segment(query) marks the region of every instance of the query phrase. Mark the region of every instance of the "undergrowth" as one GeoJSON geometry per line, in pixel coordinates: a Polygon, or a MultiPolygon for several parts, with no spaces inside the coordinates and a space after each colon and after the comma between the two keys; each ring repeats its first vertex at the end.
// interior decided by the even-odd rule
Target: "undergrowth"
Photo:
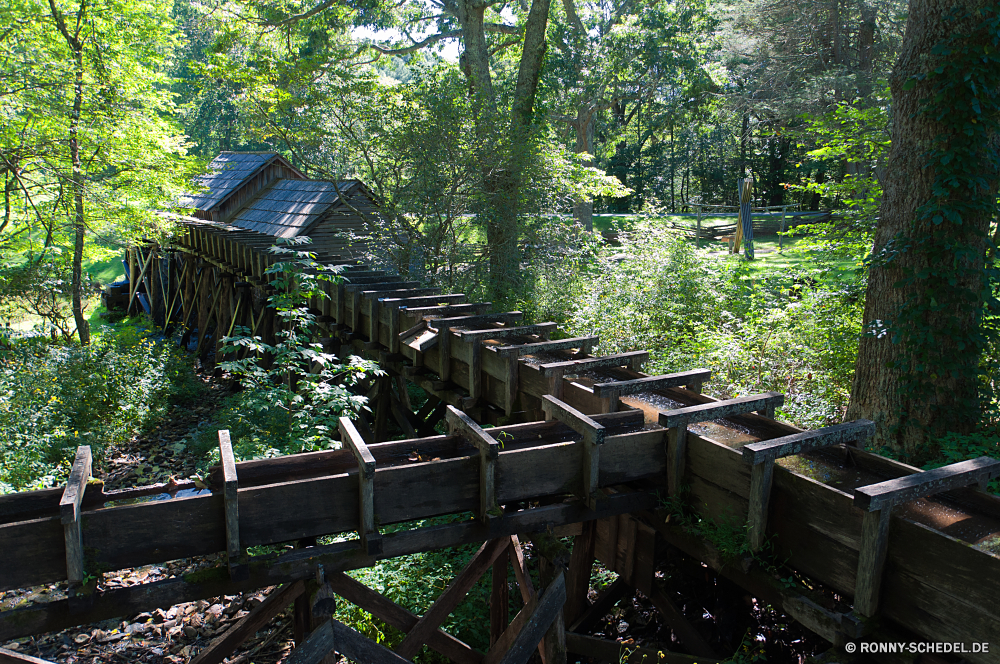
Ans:
{"type": "Polygon", "coordinates": [[[78,445],[90,445],[97,465],[104,459],[105,453],[161,419],[171,406],[194,402],[203,389],[185,353],[169,340],[157,340],[150,332],[132,320],[103,328],[90,345],[54,342],[48,336],[9,334],[0,339],[0,458],[0,493],[55,486],[65,481],[78,445]]]}

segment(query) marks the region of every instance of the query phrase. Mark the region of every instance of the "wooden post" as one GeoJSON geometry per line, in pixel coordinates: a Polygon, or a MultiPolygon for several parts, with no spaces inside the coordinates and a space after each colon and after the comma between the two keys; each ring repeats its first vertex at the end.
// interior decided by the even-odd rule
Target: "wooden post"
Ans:
{"type": "Polygon", "coordinates": [[[984,457],[974,459],[855,489],[854,494],[854,505],[864,511],[854,603],[855,612],[867,617],[874,616],[878,609],[881,580],[886,557],[891,511],[895,505],[944,491],[960,488],[975,484],[984,489],[987,483],[1000,475],[1000,460],[984,457]]]}
{"type": "Polygon", "coordinates": [[[696,247],[700,248],[701,244],[702,212],[702,208],[701,204],[696,206],[697,212],[697,219],[696,242],[696,247]]]}
{"type": "Polygon", "coordinates": [[[249,571],[245,563],[245,553],[240,543],[239,524],[238,491],[238,480],[234,455],[231,443],[230,432],[226,430],[219,430],[218,434],[221,463],[224,481],[224,496],[228,565],[231,579],[235,581],[242,580],[248,577],[249,571]]]}
{"type": "Polygon", "coordinates": [[[460,435],[479,449],[480,465],[480,491],[479,512],[478,516],[482,519],[486,519],[498,510],[495,497],[495,473],[496,461],[499,455],[499,444],[463,412],[449,405],[446,412],[446,419],[449,435],[460,435]]]}
{"type": "Polygon", "coordinates": [[[783,205],[781,212],[780,228],[779,239],[779,253],[782,249],[783,234],[785,229],[785,219],[786,215],[787,205],[783,205]]]}
{"type": "Polygon", "coordinates": [[[588,594],[593,563],[596,540],[596,521],[592,520],[582,523],[582,533],[576,536],[574,542],[566,580],[567,590],[567,597],[564,616],[566,624],[572,625],[585,611],[589,607],[588,594]]]}
{"type": "Polygon", "coordinates": [[[358,463],[359,467],[359,506],[360,512],[358,529],[362,550],[368,555],[379,555],[382,551],[382,538],[377,528],[374,507],[374,480],[376,468],[376,462],[368,447],[350,419],[342,416],[339,420],[339,427],[342,442],[349,447],[358,463]]]}
{"type": "Polygon", "coordinates": [[[549,395],[542,395],[542,408],[546,415],[546,419],[556,419],[582,435],[583,439],[582,495],[589,508],[596,510],[604,497],[599,490],[599,470],[600,446],[604,444],[606,428],[567,404],[549,395]]]}
{"type": "Polygon", "coordinates": [[[85,575],[80,508],[87,484],[92,474],[92,455],[90,446],[81,446],[77,448],[75,459],[65,488],[59,503],[60,515],[64,530],[66,564],[68,581],[72,584],[81,583],[85,575]]]}

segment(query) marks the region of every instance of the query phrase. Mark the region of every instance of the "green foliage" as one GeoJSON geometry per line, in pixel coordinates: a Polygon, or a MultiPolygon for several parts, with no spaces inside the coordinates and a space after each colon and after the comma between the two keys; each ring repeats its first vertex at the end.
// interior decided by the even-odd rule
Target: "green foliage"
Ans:
{"type": "Polygon", "coordinates": [[[701,366],[714,370],[706,390],[724,398],[773,389],[788,395],[780,416],[805,426],[818,426],[840,421],[847,404],[860,331],[861,305],[856,287],[844,286],[822,270],[787,270],[754,265],[740,259],[706,255],[678,235],[645,226],[625,241],[615,256],[600,260],[572,291],[567,330],[572,335],[598,334],[602,341],[596,352],[609,353],[648,350],[652,353],[647,372],[679,371],[701,366]]]}
{"type": "Polygon", "coordinates": [[[128,322],[104,330],[90,346],[54,343],[41,336],[9,336],[0,338],[5,348],[0,356],[0,457],[0,493],[53,486],[66,479],[77,445],[90,445],[98,464],[108,449],[126,442],[136,433],[163,416],[171,405],[193,402],[202,389],[182,351],[168,341],[157,341],[142,328],[128,322]]]}
{"type": "MultiPolygon", "coordinates": [[[[243,358],[221,362],[220,366],[240,382],[243,389],[228,402],[222,416],[212,428],[222,428],[218,424],[228,424],[233,438],[234,453],[241,459],[265,457],[328,448],[334,445],[331,437],[341,416],[354,414],[364,406],[367,398],[351,393],[348,387],[369,375],[383,375],[375,363],[353,356],[343,365],[335,355],[323,352],[322,344],[309,342],[317,329],[315,316],[309,312],[309,300],[328,297],[321,287],[322,282],[338,280],[334,270],[322,271],[313,254],[285,246],[275,246],[270,250],[286,259],[271,265],[266,273],[273,277],[271,284],[276,289],[268,304],[275,309],[280,323],[276,332],[277,343],[270,345],[244,328],[235,336],[226,338],[222,353],[247,353],[243,358]]],[[[216,444],[210,434],[199,438],[203,447],[210,448],[216,444]]],[[[288,244],[308,244],[309,238],[291,239],[288,244]]]]}

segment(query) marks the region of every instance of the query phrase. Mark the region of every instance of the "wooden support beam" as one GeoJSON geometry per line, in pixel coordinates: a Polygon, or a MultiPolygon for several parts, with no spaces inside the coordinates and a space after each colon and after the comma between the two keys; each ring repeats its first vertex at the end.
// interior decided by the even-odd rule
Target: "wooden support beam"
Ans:
{"type": "Polygon", "coordinates": [[[245,578],[247,574],[245,550],[241,547],[239,529],[238,488],[238,480],[235,459],[231,443],[230,432],[226,430],[218,430],[221,465],[223,473],[227,553],[228,557],[228,565],[231,579],[235,581],[245,578]]]}
{"type": "MultiPolygon", "coordinates": [[[[484,660],[484,664],[525,664],[529,659],[546,632],[557,618],[566,600],[565,575],[560,571],[537,600],[525,605],[496,644],[492,647],[484,660]]],[[[548,664],[558,664],[552,661],[548,664]]]]}
{"type": "Polygon", "coordinates": [[[342,416],[339,420],[339,428],[342,442],[349,447],[358,463],[359,500],[360,520],[359,534],[362,550],[369,555],[379,555],[382,551],[382,538],[377,528],[374,509],[374,481],[376,466],[376,462],[368,447],[350,419],[342,416]]]}
{"type": "Polygon", "coordinates": [[[649,598],[679,639],[692,654],[715,659],[717,655],[706,641],[690,623],[677,606],[654,584],[649,598]]]}
{"type": "Polygon", "coordinates": [[[490,599],[490,646],[493,647],[502,636],[509,624],[509,600],[508,573],[508,564],[510,553],[508,545],[498,556],[492,566],[491,590],[490,599]]]}
{"type": "Polygon", "coordinates": [[[496,538],[483,544],[466,567],[455,578],[434,604],[407,634],[403,641],[395,650],[399,656],[409,659],[413,658],[445,618],[458,606],[475,583],[503,551],[508,544],[507,538],[496,538]]]}
{"type": "Polygon", "coordinates": [[[295,649],[285,661],[286,664],[321,664],[330,652],[335,651],[352,661],[367,664],[411,664],[408,659],[403,658],[338,621],[331,619],[313,632],[302,645],[295,649]]]}
{"type": "Polygon", "coordinates": [[[305,592],[305,582],[300,580],[282,586],[273,591],[258,605],[223,634],[217,637],[191,660],[190,664],[220,664],[243,643],[252,637],[305,592]]]}
{"type": "Polygon", "coordinates": [[[499,444],[497,440],[490,436],[467,415],[452,406],[447,406],[446,419],[449,435],[459,435],[473,445],[479,450],[480,466],[480,483],[479,518],[484,519],[497,512],[495,493],[495,473],[496,461],[499,456],[499,444]]]}
{"type": "Polygon", "coordinates": [[[579,349],[579,354],[585,354],[590,352],[591,348],[599,342],[599,337],[593,336],[572,338],[498,347],[495,351],[502,356],[514,355],[519,356],[530,355],[534,353],[573,349],[579,349]]]}
{"type": "MultiPolygon", "coordinates": [[[[600,593],[596,601],[584,610],[586,611],[574,621],[567,620],[570,632],[588,632],[595,628],[598,624],[631,589],[624,579],[620,576],[600,593]]],[[[569,641],[569,632],[567,632],[567,644],[569,641]]]]}
{"type": "Polygon", "coordinates": [[[81,583],[85,575],[80,506],[88,483],[92,475],[92,455],[90,446],[78,446],[73,465],[59,504],[59,509],[64,531],[67,578],[71,584],[81,583]]]}
{"type": "Polygon", "coordinates": [[[700,392],[702,384],[710,378],[712,372],[706,369],[695,369],[695,370],[631,380],[597,384],[593,385],[593,391],[596,397],[610,400],[610,412],[617,412],[618,400],[621,396],[651,391],[684,386],[693,391],[700,392]]]}
{"type": "Polygon", "coordinates": [[[754,412],[773,417],[774,409],[784,403],[784,395],[774,392],[752,395],[728,400],[712,402],[659,413],[659,424],[668,429],[668,491],[671,496],[679,496],[685,470],[687,451],[687,431],[689,424],[754,412]]]}
{"type": "Polygon", "coordinates": [[[567,624],[572,625],[589,607],[588,595],[593,564],[596,539],[596,521],[589,521],[582,524],[582,533],[575,538],[567,574],[567,598],[564,617],[567,624]]]}
{"type": "Polygon", "coordinates": [[[423,306],[431,306],[449,304],[460,304],[466,299],[466,295],[461,293],[450,293],[448,294],[437,294],[421,296],[413,296],[407,295],[396,297],[384,296],[380,298],[385,306],[390,306],[396,308],[415,308],[423,306]]]}
{"type": "Polygon", "coordinates": [[[509,324],[513,322],[520,321],[523,317],[523,313],[519,311],[504,312],[472,316],[465,316],[428,319],[428,326],[438,330],[460,328],[472,328],[488,324],[496,323],[509,324]]]}
{"type": "MultiPolygon", "coordinates": [[[[377,618],[405,633],[410,631],[419,622],[419,617],[341,571],[327,576],[328,581],[335,592],[349,601],[367,611],[377,618]]],[[[460,640],[438,628],[428,636],[427,645],[446,657],[459,664],[478,664],[483,660],[483,655],[460,640]]]]}
{"type": "Polygon", "coordinates": [[[765,538],[770,494],[775,460],[787,456],[809,452],[842,443],[861,443],[875,433],[875,424],[865,419],[851,422],[745,445],[742,449],[742,459],[752,467],[749,499],[748,538],[751,550],[756,551],[763,545],[765,538]]]}
{"type": "Polygon", "coordinates": [[[599,491],[600,446],[604,444],[606,429],[595,421],[562,401],[550,395],[542,395],[542,407],[547,419],[556,419],[582,435],[583,460],[582,471],[582,496],[591,509],[596,509],[604,494],[599,491]]]}
{"type": "MultiPolygon", "coordinates": [[[[611,367],[622,367],[627,366],[636,371],[649,359],[649,353],[645,351],[630,352],[594,358],[588,358],[543,364],[539,368],[546,377],[556,374],[573,373],[611,367]]],[[[594,337],[595,343],[598,338],[594,337]]]]}
{"type": "Polygon", "coordinates": [[[881,582],[888,545],[889,525],[892,508],[896,505],[945,491],[977,485],[983,490],[992,479],[1000,476],[1000,460],[984,456],[899,478],[854,489],[854,505],[864,511],[854,602],[855,611],[863,617],[873,617],[878,610],[881,582]]]}
{"type": "Polygon", "coordinates": [[[408,305],[400,308],[404,313],[409,316],[425,317],[430,316],[447,316],[452,315],[456,316],[477,315],[487,311],[492,307],[492,303],[486,302],[484,303],[466,303],[445,305],[413,307],[408,305]]]}

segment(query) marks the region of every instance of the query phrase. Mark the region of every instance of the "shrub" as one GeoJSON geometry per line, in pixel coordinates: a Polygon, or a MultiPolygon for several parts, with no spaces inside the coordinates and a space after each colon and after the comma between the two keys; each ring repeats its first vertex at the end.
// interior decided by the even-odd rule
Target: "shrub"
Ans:
{"type": "Polygon", "coordinates": [[[41,336],[6,336],[0,363],[0,454],[4,460],[0,470],[0,492],[49,487],[66,479],[77,445],[90,445],[98,463],[102,461],[107,450],[126,441],[165,412],[169,406],[195,399],[201,388],[184,353],[168,341],[157,341],[146,330],[128,322],[104,329],[89,346],[55,343],[41,336]]]}

